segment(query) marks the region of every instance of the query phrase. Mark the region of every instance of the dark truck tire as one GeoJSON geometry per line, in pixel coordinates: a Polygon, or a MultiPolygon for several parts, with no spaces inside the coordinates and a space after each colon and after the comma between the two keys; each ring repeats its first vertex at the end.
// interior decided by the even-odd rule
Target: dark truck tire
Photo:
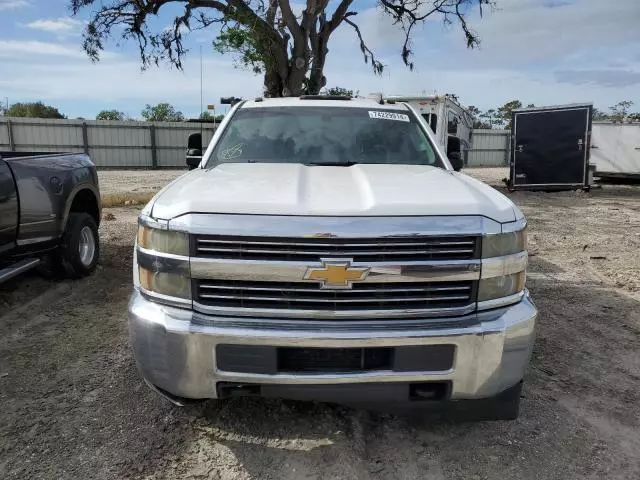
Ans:
{"type": "Polygon", "coordinates": [[[86,213],[74,213],[69,214],[67,225],[62,240],[60,248],[53,260],[55,266],[55,270],[60,274],[68,278],[80,278],[85,277],[93,273],[96,269],[99,257],[100,249],[98,230],[96,223],[92,216],[86,213]]]}

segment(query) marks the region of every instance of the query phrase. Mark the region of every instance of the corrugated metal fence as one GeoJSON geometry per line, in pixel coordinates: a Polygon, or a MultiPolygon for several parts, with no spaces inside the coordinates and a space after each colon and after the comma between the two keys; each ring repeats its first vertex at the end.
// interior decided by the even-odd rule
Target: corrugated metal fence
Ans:
{"type": "Polygon", "coordinates": [[[474,129],[472,132],[471,147],[467,152],[467,166],[507,166],[509,159],[509,153],[511,134],[511,130],[496,130],[474,129]]]}
{"type": "MultiPolygon", "coordinates": [[[[97,167],[126,168],[153,168],[184,167],[188,134],[200,131],[201,127],[200,123],[162,122],[130,122],[108,121],[62,120],[0,117],[0,151],[84,152],[90,155],[97,167]]],[[[213,124],[202,124],[203,144],[207,145],[215,130],[213,124]]]]}
{"type": "MultiPolygon", "coordinates": [[[[200,123],[91,121],[87,120],[64,120],[0,117],[0,151],[84,152],[89,154],[98,167],[123,168],[184,168],[187,138],[190,133],[200,131],[200,123]]],[[[465,152],[468,166],[506,166],[508,162],[508,153],[510,141],[510,130],[481,130],[477,129],[472,131],[471,148],[465,152]]],[[[214,125],[204,123],[202,127],[203,131],[203,144],[207,145],[214,133],[214,125]]]]}

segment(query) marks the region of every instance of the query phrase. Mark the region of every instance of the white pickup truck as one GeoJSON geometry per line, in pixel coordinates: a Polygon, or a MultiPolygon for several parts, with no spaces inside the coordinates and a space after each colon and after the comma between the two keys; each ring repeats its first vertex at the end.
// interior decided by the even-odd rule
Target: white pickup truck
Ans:
{"type": "Polygon", "coordinates": [[[196,168],[180,177],[158,193],[140,214],[134,261],[134,289],[129,309],[130,335],[140,373],[151,387],[178,405],[194,399],[221,399],[247,395],[345,403],[372,408],[444,408],[463,418],[512,419],[518,415],[522,380],[531,355],[537,312],[524,285],[527,261],[525,216],[510,200],[487,185],[456,171],[434,140],[425,119],[404,102],[307,96],[238,102],[226,116],[196,168]]]}

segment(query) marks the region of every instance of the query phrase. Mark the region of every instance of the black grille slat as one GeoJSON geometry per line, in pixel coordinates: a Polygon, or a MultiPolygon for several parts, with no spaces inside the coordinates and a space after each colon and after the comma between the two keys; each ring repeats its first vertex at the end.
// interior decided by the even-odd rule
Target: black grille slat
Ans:
{"type": "Polygon", "coordinates": [[[201,304],[214,307],[266,309],[331,311],[420,309],[465,307],[475,301],[475,283],[471,281],[445,282],[369,283],[358,284],[354,289],[336,290],[322,289],[319,284],[312,282],[262,282],[219,280],[197,280],[195,281],[196,300],[201,304]]]}
{"type": "Polygon", "coordinates": [[[337,257],[350,258],[357,262],[421,261],[426,260],[461,260],[479,258],[479,246],[478,237],[472,236],[411,237],[365,238],[316,238],[196,236],[194,240],[194,254],[199,257],[242,260],[291,261],[313,262],[325,258],[337,257]]]}
{"type": "Polygon", "coordinates": [[[393,358],[393,348],[386,347],[366,348],[315,348],[279,347],[277,354],[278,372],[334,373],[365,372],[370,371],[391,370],[393,358]]]}

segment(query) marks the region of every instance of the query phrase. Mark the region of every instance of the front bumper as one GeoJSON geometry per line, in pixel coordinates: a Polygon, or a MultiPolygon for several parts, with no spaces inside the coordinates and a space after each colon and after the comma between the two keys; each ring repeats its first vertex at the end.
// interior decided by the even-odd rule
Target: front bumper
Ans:
{"type": "Polygon", "coordinates": [[[282,386],[362,385],[363,390],[375,384],[410,384],[422,382],[446,382],[450,385],[447,398],[454,400],[492,398],[519,383],[523,377],[532,352],[537,311],[527,293],[520,302],[512,306],[473,314],[460,319],[447,319],[446,323],[434,324],[431,319],[404,324],[388,321],[383,326],[336,322],[253,320],[211,316],[150,302],[135,290],[129,304],[129,322],[131,339],[138,367],[147,382],[173,396],[189,399],[217,398],[219,384],[242,384],[282,386]],[[274,374],[244,373],[220,370],[216,363],[216,348],[218,344],[288,347],[356,348],[431,345],[455,345],[455,355],[452,368],[444,371],[423,371],[395,372],[389,370],[359,373],[280,373],[274,374]]]}

